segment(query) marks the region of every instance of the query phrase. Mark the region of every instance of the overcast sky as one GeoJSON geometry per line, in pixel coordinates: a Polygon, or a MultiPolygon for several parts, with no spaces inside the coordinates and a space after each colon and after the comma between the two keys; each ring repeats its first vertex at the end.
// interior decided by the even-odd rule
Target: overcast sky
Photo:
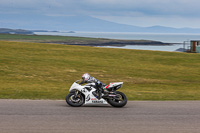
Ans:
{"type": "Polygon", "coordinates": [[[102,19],[107,20],[114,22],[132,25],[139,26],[152,26],[157,25],[175,27],[179,28],[182,27],[187,27],[200,28],[200,0],[0,0],[0,15],[13,14],[31,14],[29,15],[38,14],[42,14],[50,16],[64,16],[83,15],[87,15],[102,19]]]}

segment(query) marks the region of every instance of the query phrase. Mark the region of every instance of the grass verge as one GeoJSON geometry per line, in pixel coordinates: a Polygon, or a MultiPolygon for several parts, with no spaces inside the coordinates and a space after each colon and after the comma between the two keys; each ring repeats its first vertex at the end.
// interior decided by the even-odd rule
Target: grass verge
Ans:
{"type": "Polygon", "coordinates": [[[0,98],[25,99],[64,99],[70,86],[75,80],[80,79],[83,73],[87,72],[101,81],[107,84],[110,82],[124,81],[124,86],[119,90],[126,94],[129,100],[200,100],[200,54],[192,54],[173,52],[144,51],[140,50],[115,49],[107,48],[102,48],[79,46],[74,46],[54,44],[33,43],[27,42],[18,42],[0,41],[0,98]]]}

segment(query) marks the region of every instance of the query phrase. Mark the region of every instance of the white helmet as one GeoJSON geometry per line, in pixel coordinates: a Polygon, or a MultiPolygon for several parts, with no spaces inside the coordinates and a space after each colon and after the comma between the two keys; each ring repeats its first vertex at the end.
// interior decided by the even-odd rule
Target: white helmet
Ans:
{"type": "Polygon", "coordinates": [[[91,76],[87,73],[86,73],[82,75],[82,78],[85,83],[90,77],[91,76]]]}

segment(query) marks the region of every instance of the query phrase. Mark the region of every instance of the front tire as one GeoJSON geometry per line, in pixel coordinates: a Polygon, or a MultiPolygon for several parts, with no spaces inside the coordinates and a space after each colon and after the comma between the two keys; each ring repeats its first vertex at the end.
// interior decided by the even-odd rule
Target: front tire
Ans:
{"type": "Polygon", "coordinates": [[[68,105],[75,107],[79,107],[83,105],[84,103],[84,97],[80,94],[79,96],[75,96],[75,94],[73,93],[69,93],[66,97],[66,101],[68,105]]]}
{"type": "Polygon", "coordinates": [[[127,99],[125,94],[121,92],[117,91],[115,93],[117,94],[118,98],[116,99],[109,99],[108,102],[111,106],[116,107],[122,107],[126,105],[127,103],[127,99]]]}

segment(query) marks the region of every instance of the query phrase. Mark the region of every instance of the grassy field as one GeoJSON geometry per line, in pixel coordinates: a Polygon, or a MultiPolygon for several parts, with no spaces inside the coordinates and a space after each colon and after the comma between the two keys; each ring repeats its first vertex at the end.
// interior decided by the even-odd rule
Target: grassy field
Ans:
{"type": "Polygon", "coordinates": [[[29,35],[11,34],[0,34],[0,40],[14,41],[23,42],[27,42],[44,43],[48,43],[65,44],[78,45],[82,45],[87,46],[85,45],[96,46],[123,46],[128,44],[129,45],[133,45],[131,44],[138,45],[170,45],[169,43],[165,43],[157,41],[147,40],[121,40],[115,39],[97,38],[79,37],[66,36],[40,35],[29,35]]]}
{"type": "Polygon", "coordinates": [[[119,90],[126,94],[129,100],[200,100],[200,54],[194,54],[171,52],[144,51],[140,50],[132,50],[118,49],[102,48],[79,46],[74,46],[54,44],[35,43],[25,42],[18,42],[0,41],[0,98],[27,99],[64,99],[67,93],[69,88],[74,81],[80,79],[83,73],[87,72],[101,81],[107,84],[110,82],[124,81],[124,86],[119,90]]]}
{"type": "Polygon", "coordinates": [[[93,38],[77,37],[67,36],[69,37],[63,36],[59,36],[43,35],[28,35],[12,34],[0,34],[0,40],[17,41],[23,42],[21,41],[28,42],[40,42],[38,43],[45,42],[71,42],[69,41],[74,42],[74,41],[81,42],[92,42],[101,40],[104,41],[102,40],[107,40],[109,39],[105,39],[101,38],[103,39],[93,38]]]}

